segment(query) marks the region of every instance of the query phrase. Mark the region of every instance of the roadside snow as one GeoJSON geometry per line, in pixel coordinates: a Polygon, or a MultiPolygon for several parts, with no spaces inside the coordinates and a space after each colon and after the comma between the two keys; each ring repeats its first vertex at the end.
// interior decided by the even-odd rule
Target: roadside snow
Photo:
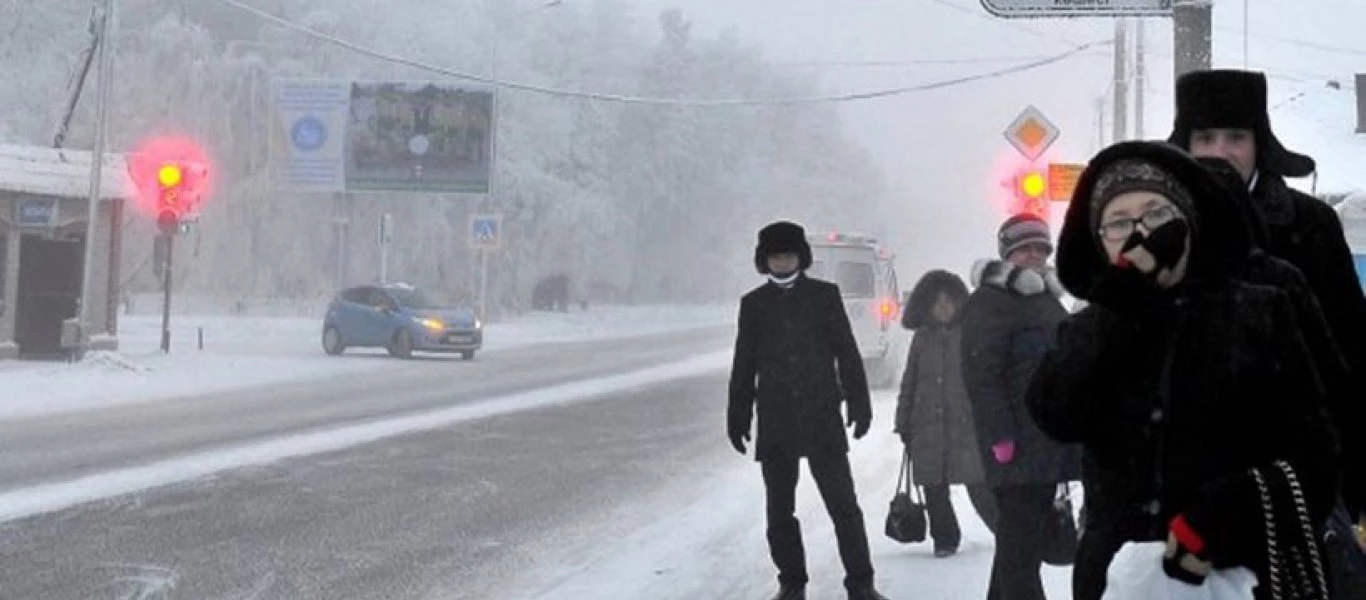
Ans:
{"type": "MultiPolygon", "coordinates": [[[[264,385],[307,380],[395,368],[390,360],[346,360],[324,355],[320,344],[320,321],[316,318],[224,317],[175,316],[172,321],[172,353],[160,354],[160,321],[157,316],[124,316],[120,322],[120,353],[99,352],[76,364],[0,361],[0,419],[80,411],[116,405],[208,394],[264,385]],[[199,331],[203,330],[204,350],[198,350],[199,331]]],[[[606,340],[724,325],[733,321],[733,311],[724,306],[657,306],[649,307],[595,307],[589,311],[564,314],[535,314],[519,319],[487,326],[485,351],[504,351],[538,344],[606,340]]],[[[351,350],[347,353],[383,355],[383,351],[351,350]]]]}
{"type": "Polygon", "coordinates": [[[224,448],[91,475],[71,480],[29,487],[0,493],[0,523],[64,509],[80,504],[192,479],[235,468],[271,463],[282,459],[330,452],[409,433],[446,427],[454,423],[535,408],[588,401],[606,395],[670,380],[706,375],[722,371],[730,362],[729,352],[721,351],[691,357],[683,360],[606,377],[571,382],[527,392],[492,398],[479,402],[434,410],[419,414],[296,434],[230,448],[224,448]]]}

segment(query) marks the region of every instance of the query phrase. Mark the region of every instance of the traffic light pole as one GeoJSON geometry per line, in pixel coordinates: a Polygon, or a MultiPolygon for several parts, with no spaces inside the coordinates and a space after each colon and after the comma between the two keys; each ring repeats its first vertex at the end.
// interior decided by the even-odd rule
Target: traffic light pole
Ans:
{"type": "Polygon", "coordinates": [[[162,273],[163,295],[161,343],[161,349],[163,353],[169,353],[171,337],[170,324],[170,315],[172,296],[172,283],[174,244],[175,234],[162,234],[166,250],[162,273]]]}
{"type": "Polygon", "coordinates": [[[1192,71],[1205,70],[1211,68],[1212,42],[1212,0],[1174,0],[1172,4],[1175,78],[1179,79],[1184,74],[1192,71]]]}

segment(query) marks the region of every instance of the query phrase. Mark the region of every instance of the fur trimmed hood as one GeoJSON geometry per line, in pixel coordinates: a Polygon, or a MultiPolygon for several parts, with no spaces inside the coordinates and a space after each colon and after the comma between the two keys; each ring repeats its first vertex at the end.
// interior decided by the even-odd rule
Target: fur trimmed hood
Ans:
{"type": "Polygon", "coordinates": [[[1055,269],[1050,268],[1043,274],[1033,270],[1020,267],[1006,261],[997,259],[982,259],[973,264],[971,278],[974,288],[985,285],[1008,291],[1016,295],[1033,296],[1048,293],[1060,299],[1066,292],[1057,276],[1055,269]]]}

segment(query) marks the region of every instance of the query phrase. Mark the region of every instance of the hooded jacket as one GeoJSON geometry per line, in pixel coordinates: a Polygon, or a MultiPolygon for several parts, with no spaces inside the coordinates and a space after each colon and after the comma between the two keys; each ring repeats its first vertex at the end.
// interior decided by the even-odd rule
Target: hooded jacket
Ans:
{"type": "MultiPolygon", "coordinates": [[[[1165,143],[1125,142],[1101,151],[1083,173],[1063,224],[1058,261],[1060,279],[1072,294],[1091,302],[1087,308],[1063,321],[1032,384],[1027,406],[1040,427],[1058,441],[1080,443],[1086,452],[1088,524],[1078,551],[1074,574],[1074,599],[1097,600],[1103,592],[1108,564],[1120,547],[1128,541],[1162,541],[1178,515],[1204,543],[1203,551],[1217,567],[1247,566],[1265,582],[1269,566],[1263,507],[1253,469],[1274,481],[1277,461],[1289,463],[1303,486],[1306,516],[1315,524],[1327,515],[1336,491],[1337,451],[1314,364],[1296,324],[1296,316],[1283,290],[1240,282],[1234,278],[1251,249],[1249,232],[1237,209],[1209,173],[1181,150],[1165,143]],[[1109,289],[1116,276],[1095,233],[1092,196],[1098,178],[1114,161],[1136,159],[1159,166],[1197,200],[1176,203],[1191,224],[1189,268],[1183,281],[1168,290],[1130,298],[1109,289]]],[[[1283,533],[1276,547],[1293,544],[1298,507],[1284,486],[1273,492],[1273,514],[1283,533]]]]}
{"type": "Polygon", "coordinates": [[[895,424],[897,432],[909,438],[915,484],[923,485],[944,484],[978,484],[984,481],[982,462],[970,404],[962,377],[961,360],[961,314],[969,293],[961,279],[949,272],[940,270],[928,273],[915,285],[903,314],[903,326],[914,331],[897,405],[895,424]],[[936,322],[931,314],[933,306],[942,292],[955,304],[955,316],[947,323],[936,322]]]}
{"type": "Polygon", "coordinates": [[[1024,403],[1026,391],[1056,326],[1068,313],[1058,299],[1064,292],[1056,279],[1000,260],[978,261],[973,270],[973,283],[976,287],[962,311],[962,374],[972,406],[979,453],[984,464],[987,482],[994,487],[1055,483],[1077,479],[1081,476],[1077,449],[1066,447],[1045,435],[1030,417],[1024,403]],[[1005,441],[1014,442],[1014,458],[1005,464],[997,462],[991,448],[994,444],[1005,441]]]}

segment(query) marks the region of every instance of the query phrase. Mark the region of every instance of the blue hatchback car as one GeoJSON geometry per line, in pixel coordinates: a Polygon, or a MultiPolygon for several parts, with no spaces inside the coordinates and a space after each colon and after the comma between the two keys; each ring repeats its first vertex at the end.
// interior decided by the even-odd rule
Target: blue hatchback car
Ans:
{"type": "Polygon", "coordinates": [[[322,342],[326,354],[339,355],[348,347],[384,347],[393,357],[409,358],[414,351],[462,354],[464,360],[471,360],[482,346],[483,336],[482,326],[471,310],[436,300],[430,295],[414,287],[402,284],[389,284],[352,287],[341,291],[329,305],[323,325],[322,342]]]}

